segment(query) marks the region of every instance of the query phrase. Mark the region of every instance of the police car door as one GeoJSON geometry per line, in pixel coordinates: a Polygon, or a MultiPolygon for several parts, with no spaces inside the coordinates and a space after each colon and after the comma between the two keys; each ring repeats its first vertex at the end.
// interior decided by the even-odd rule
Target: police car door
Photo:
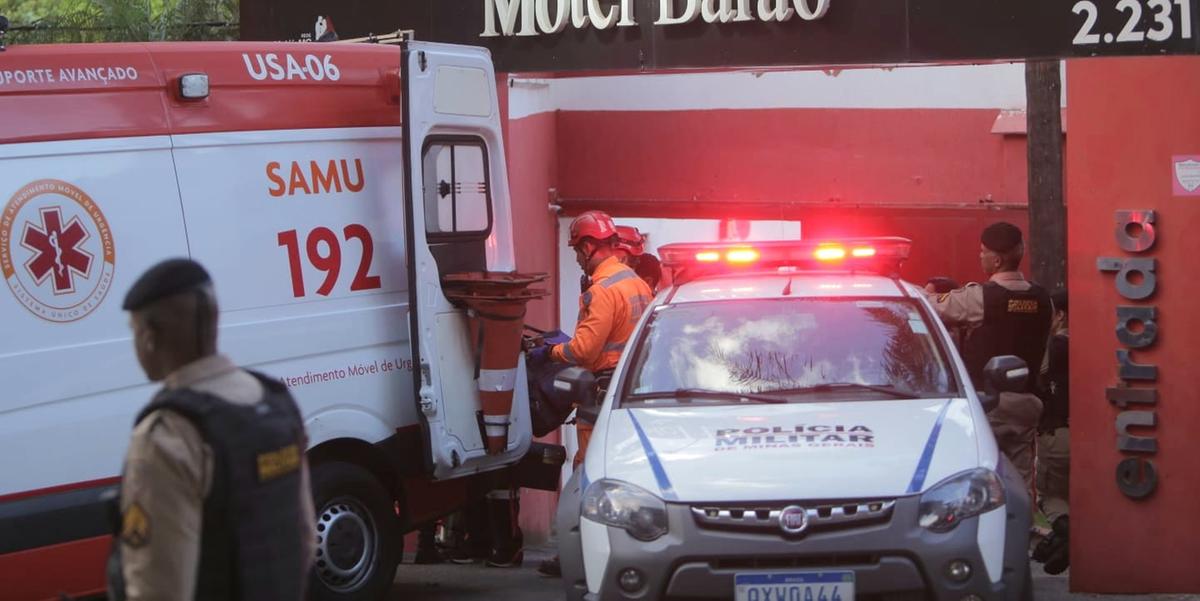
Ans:
{"type": "Polygon", "coordinates": [[[412,353],[419,366],[417,401],[428,446],[428,459],[435,478],[444,479],[512,463],[526,450],[530,436],[525,378],[517,377],[507,453],[487,456],[477,413],[481,407],[477,390],[475,353],[466,312],[450,303],[442,292],[441,277],[447,274],[477,271],[513,271],[514,263],[508,191],[494,70],[488,52],[480,48],[414,42],[404,45],[404,120],[409,184],[407,205],[410,248],[412,353]]]}

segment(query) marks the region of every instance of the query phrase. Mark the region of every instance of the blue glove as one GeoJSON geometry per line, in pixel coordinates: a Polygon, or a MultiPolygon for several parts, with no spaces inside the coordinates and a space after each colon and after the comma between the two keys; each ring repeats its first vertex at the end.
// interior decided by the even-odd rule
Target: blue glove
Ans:
{"type": "Polygon", "coordinates": [[[543,338],[546,345],[550,345],[561,344],[569,342],[571,338],[560,330],[555,330],[544,333],[543,338]]]}
{"type": "Polygon", "coordinates": [[[531,350],[528,355],[528,363],[532,366],[540,366],[550,362],[550,353],[551,345],[542,345],[531,350]]]}

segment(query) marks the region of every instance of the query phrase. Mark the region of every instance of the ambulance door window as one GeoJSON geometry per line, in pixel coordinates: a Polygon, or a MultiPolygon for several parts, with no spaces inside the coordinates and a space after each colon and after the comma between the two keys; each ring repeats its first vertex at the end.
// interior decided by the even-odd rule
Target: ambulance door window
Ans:
{"type": "Polygon", "coordinates": [[[486,270],[486,254],[485,241],[491,232],[492,220],[490,177],[486,148],[482,140],[470,137],[436,137],[426,141],[422,157],[423,199],[425,211],[426,237],[441,274],[486,270]]]}

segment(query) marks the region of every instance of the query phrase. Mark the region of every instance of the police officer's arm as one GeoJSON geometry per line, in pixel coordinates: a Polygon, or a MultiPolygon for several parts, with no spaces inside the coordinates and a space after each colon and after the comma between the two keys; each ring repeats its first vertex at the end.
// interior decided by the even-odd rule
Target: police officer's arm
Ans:
{"type": "Polygon", "coordinates": [[[956,326],[981,323],[983,318],[983,288],[977,284],[971,283],[964,287],[940,294],[927,292],[928,299],[935,311],[945,324],[949,326],[956,326]]]}
{"type": "Polygon", "coordinates": [[[608,339],[615,322],[616,305],[613,290],[594,284],[585,295],[585,305],[582,317],[576,327],[573,338],[569,342],[554,346],[551,351],[551,357],[556,361],[585,366],[594,364],[603,352],[604,345],[608,339]]]}
{"type": "Polygon", "coordinates": [[[146,418],[134,431],[125,467],[121,502],[123,517],[120,537],[123,569],[128,600],[135,601],[191,599],[194,595],[200,550],[203,504],[211,468],[211,452],[194,426],[183,417],[171,411],[160,411],[146,418]]]}

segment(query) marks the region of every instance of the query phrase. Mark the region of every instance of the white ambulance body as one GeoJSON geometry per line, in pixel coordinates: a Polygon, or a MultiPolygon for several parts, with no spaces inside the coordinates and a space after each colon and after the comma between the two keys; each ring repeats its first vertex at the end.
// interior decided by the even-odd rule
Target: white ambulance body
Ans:
{"type": "Polygon", "coordinates": [[[332,599],[387,589],[399,555],[402,532],[455,508],[471,482],[515,463],[531,445],[525,379],[517,376],[507,452],[489,457],[480,434],[474,358],[467,319],[441,292],[440,276],[450,272],[514,270],[512,228],[494,73],[488,53],[480,49],[417,43],[400,46],[224,43],[10,47],[0,61],[0,364],[0,599],[39,599],[96,592],[103,588],[103,560],[111,541],[101,494],[116,487],[133,418],[155,391],[136,363],[122,297],[145,268],[169,257],[194,257],[211,272],[221,309],[220,348],[238,363],[280,379],[292,390],[305,416],[318,509],[328,539],[337,537],[343,551],[318,564],[317,596],[332,599]]]}

